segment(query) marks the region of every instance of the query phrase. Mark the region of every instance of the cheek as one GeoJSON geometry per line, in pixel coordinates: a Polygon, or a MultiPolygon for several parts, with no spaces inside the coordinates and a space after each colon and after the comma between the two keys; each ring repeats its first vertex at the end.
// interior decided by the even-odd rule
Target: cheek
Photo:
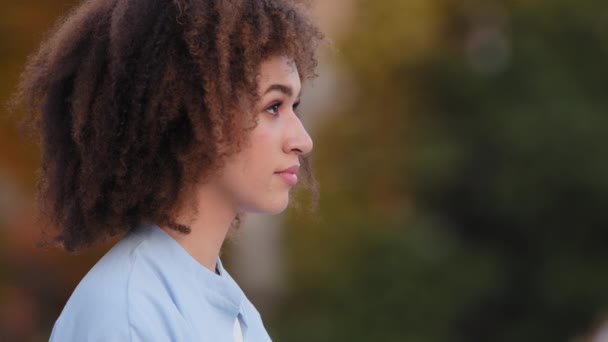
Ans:
{"type": "Polygon", "coordinates": [[[273,173],[281,167],[285,167],[285,159],[283,155],[279,137],[274,130],[265,129],[252,131],[250,143],[240,154],[232,170],[233,179],[232,186],[233,194],[238,202],[239,207],[244,211],[270,213],[278,213],[284,210],[288,203],[289,199],[288,187],[281,178],[273,173]]]}
{"type": "Polygon", "coordinates": [[[254,187],[261,191],[267,190],[274,179],[274,171],[281,167],[285,166],[281,155],[282,151],[280,134],[281,132],[277,122],[270,121],[265,118],[261,117],[256,127],[250,134],[248,145],[241,152],[239,170],[242,179],[249,182],[248,187],[254,187]]]}
{"type": "Polygon", "coordinates": [[[265,166],[268,168],[276,167],[276,165],[271,165],[269,164],[273,158],[276,158],[277,154],[281,151],[280,146],[280,140],[276,133],[278,133],[268,129],[261,129],[253,134],[249,151],[250,163],[260,166],[265,166]]]}
{"type": "Polygon", "coordinates": [[[255,140],[242,152],[237,162],[238,166],[234,170],[240,180],[247,183],[251,186],[258,187],[263,184],[266,180],[274,171],[274,165],[272,161],[272,157],[274,153],[269,150],[269,144],[267,144],[267,137],[259,134],[251,137],[255,140]]]}

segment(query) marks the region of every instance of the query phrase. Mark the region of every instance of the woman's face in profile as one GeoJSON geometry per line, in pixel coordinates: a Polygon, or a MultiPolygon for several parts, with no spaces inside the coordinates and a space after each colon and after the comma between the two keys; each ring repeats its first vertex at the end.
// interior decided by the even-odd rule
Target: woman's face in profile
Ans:
{"type": "Polygon", "coordinates": [[[218,193],[225,197],[226,201],[231,202],[237,212],[279,213],[287,207],[289,200],[289,189],[297,183],[297,173],[299,166],[299,155],[311,153],[313,145],[311,138],[303,126],[295,110],[299,103],[301,88],[300,76],[296,67],[286,56],[275,55],[262,62],[258,79],[258,91],[261,98],[256,105],[257,125],[250,133],[247,145],[238,153],[228,158],[224,167],[212,181],[217,187],[218,193]]]}

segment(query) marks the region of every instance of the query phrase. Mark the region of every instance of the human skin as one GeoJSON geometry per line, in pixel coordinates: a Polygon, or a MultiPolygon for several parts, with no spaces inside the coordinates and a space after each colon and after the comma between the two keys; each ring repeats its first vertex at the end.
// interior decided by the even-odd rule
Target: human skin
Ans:
{"type": "Polygon", "coordinates": [[[289,193],[297,178],[296,174],[299,163],[299,156],[312,152],[313,142],[295,111],[299,101],[301,90],[301,82],[297,68],[288,57],[274,54],[261,63],[258,79],[258,90],[261,98],[255,106],[257,125],[249,134],[247,144],[237,153],[227,158],[222,169],[198,186],[192,197],[188,203],[194,203],[195,210],[186,210],[179,213],[177,222],[187,223],[191,228],[190,234],[183,234],[167,227],[160,227],[170,235],[195,259],[209,270],[214,271],[221,247],[232,222],[239,213],[261,213],[276,214],[282,212],[289,204],[289,193]]]}

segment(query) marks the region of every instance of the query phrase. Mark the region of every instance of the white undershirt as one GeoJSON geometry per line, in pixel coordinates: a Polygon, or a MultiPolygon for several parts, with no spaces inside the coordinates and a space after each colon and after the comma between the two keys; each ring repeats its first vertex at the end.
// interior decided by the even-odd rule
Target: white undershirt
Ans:
{"type": "Polygon", "coordinates": [[[240,324],[238,317],[235,319],[234,326],[233,334],[234,338],[234,342],[243,342],[243,337],[241,329],[240,324]]]}

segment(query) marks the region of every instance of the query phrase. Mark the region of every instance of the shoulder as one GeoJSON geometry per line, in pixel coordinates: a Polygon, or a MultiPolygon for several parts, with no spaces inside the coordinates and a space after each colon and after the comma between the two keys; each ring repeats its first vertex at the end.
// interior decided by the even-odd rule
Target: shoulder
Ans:
{"type": "Polygon", "coordinates": [[[86,341],[99,341],[112,339],[129,341],[128,322],[127,291],[129,277],[134,263],[132,252],[137,248],[131,245],[124,238],[116,245],[101,259],[94,266],[81,281],[71,295],[53,329],[51,341],[81,340],[86,341]]]}
{"type": "Polygon", "coordinates": [[[169,291],[155,263],[153,252],[142,238],[136,234],[131,234],[120,241],[89,271],[74,291],[54,327],[50,341],[161,341],[168,340],[179,341],[184,340],[184,333],[176,333],[182,329],[180,317],[171,312],[174,308],[169,291]]]}

